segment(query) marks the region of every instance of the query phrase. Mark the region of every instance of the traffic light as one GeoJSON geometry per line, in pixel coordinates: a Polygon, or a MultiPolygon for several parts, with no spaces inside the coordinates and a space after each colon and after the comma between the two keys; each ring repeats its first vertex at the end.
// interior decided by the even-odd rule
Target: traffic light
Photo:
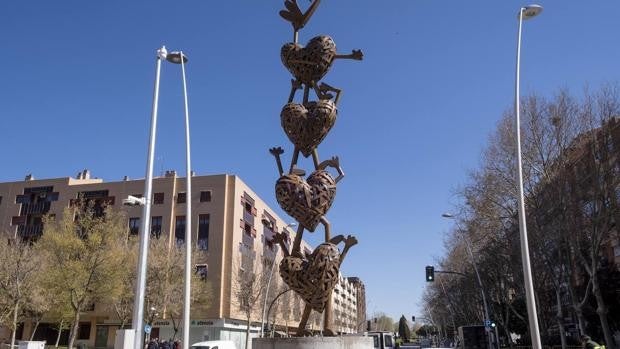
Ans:
{"type": "Polygon", "coordinates": [[[412,322],[414,322],[415,324],[416,318],[415,320],[415,316],[412,316],[412,322]]]}
{"type": "Polygon", "coordinates": [[[434,280],[434,266],[426,266],[426,281],[429,282],[433,282],[434,280]]]}

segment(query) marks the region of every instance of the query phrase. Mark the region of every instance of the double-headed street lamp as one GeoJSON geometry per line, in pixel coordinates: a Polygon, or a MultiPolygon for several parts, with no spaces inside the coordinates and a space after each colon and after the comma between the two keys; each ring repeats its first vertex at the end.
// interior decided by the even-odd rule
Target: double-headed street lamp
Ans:
{"type": "Polygon", "coordinates": [[[520,60],[521,42],[522,24],[523,20],[533,18],[542,12],[542,6],[536,5],[531,5],[520,8],[518,18],[518,30],[516,60],[515,89],[515,96],[514,107],[515,105],[516,145],[518,186],[518,207],[519,221],[520,241],[527,307],[530,334],[533,349],[541,349],[541,344],[533,284],[530,261],[527,232],[524,201],[523,177],[522,172],[521,140],[520,123],[520,99],[519,95],[520,83],[520,60]]]}
{"type": "Polygon", "coordinates": [[[188,104],[185,71],[185,64],[189,60],[181,51],[168,53],[164,45],[157,51],[155,85],[154,90],[147,162],[144,196],[141,200],[130,197],[123,202],[132,205],[138,204],[143,206],[140,231],[140,248],[139,255],[132,327],[134,331],[134,349],[142,349],[144,332],[144,305],[148,247],[150,235],[150,214],[152,202],[153,162],[155,150],[156,129],[158,108],[161,63],[163,59],[175,64],[181,64],[182,71],[185,113],[186,148],[186,189],[186,229],[185,240],[186,248],[185,281],[184,321],[183,332],[183,348],[187,349],[189,345],[189,328],[191,264],[191,173],[190,152],[189,119],[188,104]]]}

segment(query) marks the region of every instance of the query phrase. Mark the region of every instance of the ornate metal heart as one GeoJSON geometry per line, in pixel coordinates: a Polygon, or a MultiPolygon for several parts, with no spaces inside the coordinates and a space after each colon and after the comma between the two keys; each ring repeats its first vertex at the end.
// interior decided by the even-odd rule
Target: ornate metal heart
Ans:
{"type": "Polygon", "coordinates": [[[296,79],[309,86],[313,82],[315,83],[322,79],[329,69],[336,54],[336,45],[332,38],[328,36],[318,36],[311,39],[305,47],[292,43],[285,44],[281,49],[281,58],[284,65],[296,79]]]}
{"type": "Polygon", "coordinates": [[[299,176],[294,174],[287,174],[280,177],[276,183],[275,187],[276,193],[276,198],[282,209],[301,224],[305,228],[311,232],[313,232],[320,221],[321,217],[325,215],[332,205],[336,192],[336,183],[332,176],[326,170],[319,170],[310,174],[306,180],[299,176]]]}
{"type": "Polygon", "coordinates": [[[280,262],[279,272],[284,282],[299,295],[314,310],[321,312],[324,310],[328,299],[338,281],[339,268],[340,262],[340,253],[338,249],[334,244],[328,243],[323,243],[314,250],[308,259],[291,256],[286,257],[280,262]]]}
{"type": "Polygon", "coordinates": [[[305,105],[294,103],[289,103],[284,106],[281,112],[281,125],[289,139],[302,153],[307,158],[312,152],[324,139],[335,123],[337,115],[337,110],[336,106],[332,100],[311,101],[305,105]]]}

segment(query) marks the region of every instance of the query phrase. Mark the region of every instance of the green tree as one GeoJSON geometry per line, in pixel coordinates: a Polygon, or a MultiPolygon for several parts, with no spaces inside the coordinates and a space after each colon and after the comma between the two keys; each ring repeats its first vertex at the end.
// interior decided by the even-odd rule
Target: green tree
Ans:
{"type": "Polygon", "coordinates": [[[136,281],[137,277],[137,272],[138,248],[137,239],[130,237],[120,251],[123,261],[121,269],[119,270],[121,282],[121,291],[111,298],[111,302],[110,307],[117,316],[120,322],[120,328],[125,328],[132,316],[136,281]]]}
{"type": "Polygon", "coordinates": [[[68,348],[73,349],[77,335],[80,316],[85,309],[96,302],[105,302],[115,297],[121,290],[121,273],[123,262],[121,251],[127,239],[127,225],[125,216],[108,208],[102,211],[91,202],[79,201],[65,209],[59,221],[47,217],[44,221],[44,232],[38,244],[41,253],[55,267],[48,270],[43,281],[48,290],[71,309],[72,319],[68,348]]]}
{"type": "Polygon", "coordinates": [[[399,335],[403,340],[408,341],[411,337],[411,333],[407,320],[404,315],[402,315],[399,321],[398,327],[398,331],[399,335]]]}

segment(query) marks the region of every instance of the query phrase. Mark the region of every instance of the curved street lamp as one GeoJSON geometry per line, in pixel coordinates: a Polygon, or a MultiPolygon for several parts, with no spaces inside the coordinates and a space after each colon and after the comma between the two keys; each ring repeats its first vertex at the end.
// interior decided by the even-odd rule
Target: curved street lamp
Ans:
{"type": "Polygon", "coordinates": [[[541,349],[541,344],[533,284],[530,261],[527,232],[524,201],[524,196],[522,166],[521,143],[520,120],[520,98],[519,94],[520,84],[520,59],[521,43],[522,23],[524,19],[530,19],[541,13],[543,9],[541,5],[531,5],[524,7],[520,7],[519,14],[516,60],[515,89],[515,98],[514,105],[516,118],[515,122],[516,128],[516,143],[518,190],[518,202],[519,224],[521,252],[526,296],[529,330],[533,349],[541,349]]]}

